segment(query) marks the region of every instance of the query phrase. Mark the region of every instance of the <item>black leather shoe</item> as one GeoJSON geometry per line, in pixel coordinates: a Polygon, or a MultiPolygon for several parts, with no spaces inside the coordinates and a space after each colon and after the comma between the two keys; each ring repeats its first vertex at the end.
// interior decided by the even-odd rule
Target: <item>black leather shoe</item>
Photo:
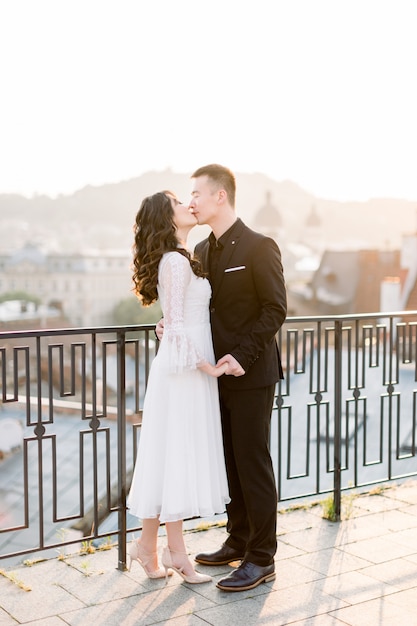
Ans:
{"type": "Polygon", "coordinates": [[[241,552],[229,547],[225,544],[223,544],[220,549],[215,552],[209,553],[200,553],[195,556],[195,561],[201,564],[208,565],[223,565],[235,561],[244,559],[244,554],[241,552]]]}
{"type": "Polygon", "coordinates": [[[245,561],[243,561],[239,567],[226,577],[220,580],[216,586],[223,591],[240,591],[249,590],[254,588],[263,582],[269,582],[275,579],[275,565],[261,566],[245,561]]]}

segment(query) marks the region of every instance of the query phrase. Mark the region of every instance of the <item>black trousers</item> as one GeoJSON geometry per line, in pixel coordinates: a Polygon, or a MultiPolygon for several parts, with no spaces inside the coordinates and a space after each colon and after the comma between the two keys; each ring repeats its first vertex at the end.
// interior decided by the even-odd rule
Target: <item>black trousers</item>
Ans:
{"type": "Polygon", "coordinates": [[[230,547],[240,551],[244,551],[246,560],[261,566],[272,564],[277,547],[276,532],[277,508],[277,492],[269,446],[270,425],[275,385],[261,388],[246,390],[230,390],[219,379],[220,402],[226,465],[231,501],[227,507],[228,522],[227,529],[229,536],[225,543],[230,547]]]}

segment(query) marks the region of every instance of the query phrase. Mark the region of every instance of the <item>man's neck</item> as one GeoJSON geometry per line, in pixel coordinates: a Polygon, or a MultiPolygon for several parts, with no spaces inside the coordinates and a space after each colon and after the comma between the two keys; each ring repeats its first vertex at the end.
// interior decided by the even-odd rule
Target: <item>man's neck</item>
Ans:
{"type": "Polygon", "coordinates": [[[209,224],[212,228],[213,233],[217,241],[236,221],[238,217],[234,214],[228,215],[220,221],[213,224],[209,224]]]}

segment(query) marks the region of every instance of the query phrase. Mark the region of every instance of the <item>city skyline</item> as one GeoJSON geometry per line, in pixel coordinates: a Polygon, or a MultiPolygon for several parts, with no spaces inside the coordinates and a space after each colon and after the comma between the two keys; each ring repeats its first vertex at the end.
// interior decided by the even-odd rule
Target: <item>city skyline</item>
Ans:
{"type": "Polygon", "coordinates": [[[304,0],[212,1],[208,6],[185,0],[142,3],[131,0],[75,0],[57,3],[52,0],[0,0],[0,73],[4,95],[0,120],[0,193],[41,194],[51,195],[70,194],[88,185],[101,185],[130,179],[152,170],[190,173],[201,164],[216,161],[242,173],[260,172],[278,181],[290,179],[315,196],[342,201],[387,197],[416,200],[417,90],[414,79],[417,44],[414,34],[414,0],[304,0]]]}

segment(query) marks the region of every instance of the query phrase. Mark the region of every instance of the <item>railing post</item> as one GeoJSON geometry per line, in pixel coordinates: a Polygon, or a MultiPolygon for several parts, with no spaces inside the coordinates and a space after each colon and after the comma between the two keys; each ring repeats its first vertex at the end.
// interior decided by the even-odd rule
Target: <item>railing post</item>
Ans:
{"type": "Polygon", "coordinates": [[[342,407],[342,322],[339,320],[335,320],[335,348],[334,352],[335,364],[334,370],[335,374],[334,389],[334,481],[334,494],[333,492],[335,521],[340,521],[341,515],[341,429],[342,407]]]}
{"type": "Polygon", "coordinates": [[[119,331],[117,335],[117,422],[118,452],[117,456],[118,460],[118,570],[123,571],[127,570],[126,561],[126,541],[127,533],[126,510],[126,403],[126,372],[125,349],[125,332],[119,331]]]}

